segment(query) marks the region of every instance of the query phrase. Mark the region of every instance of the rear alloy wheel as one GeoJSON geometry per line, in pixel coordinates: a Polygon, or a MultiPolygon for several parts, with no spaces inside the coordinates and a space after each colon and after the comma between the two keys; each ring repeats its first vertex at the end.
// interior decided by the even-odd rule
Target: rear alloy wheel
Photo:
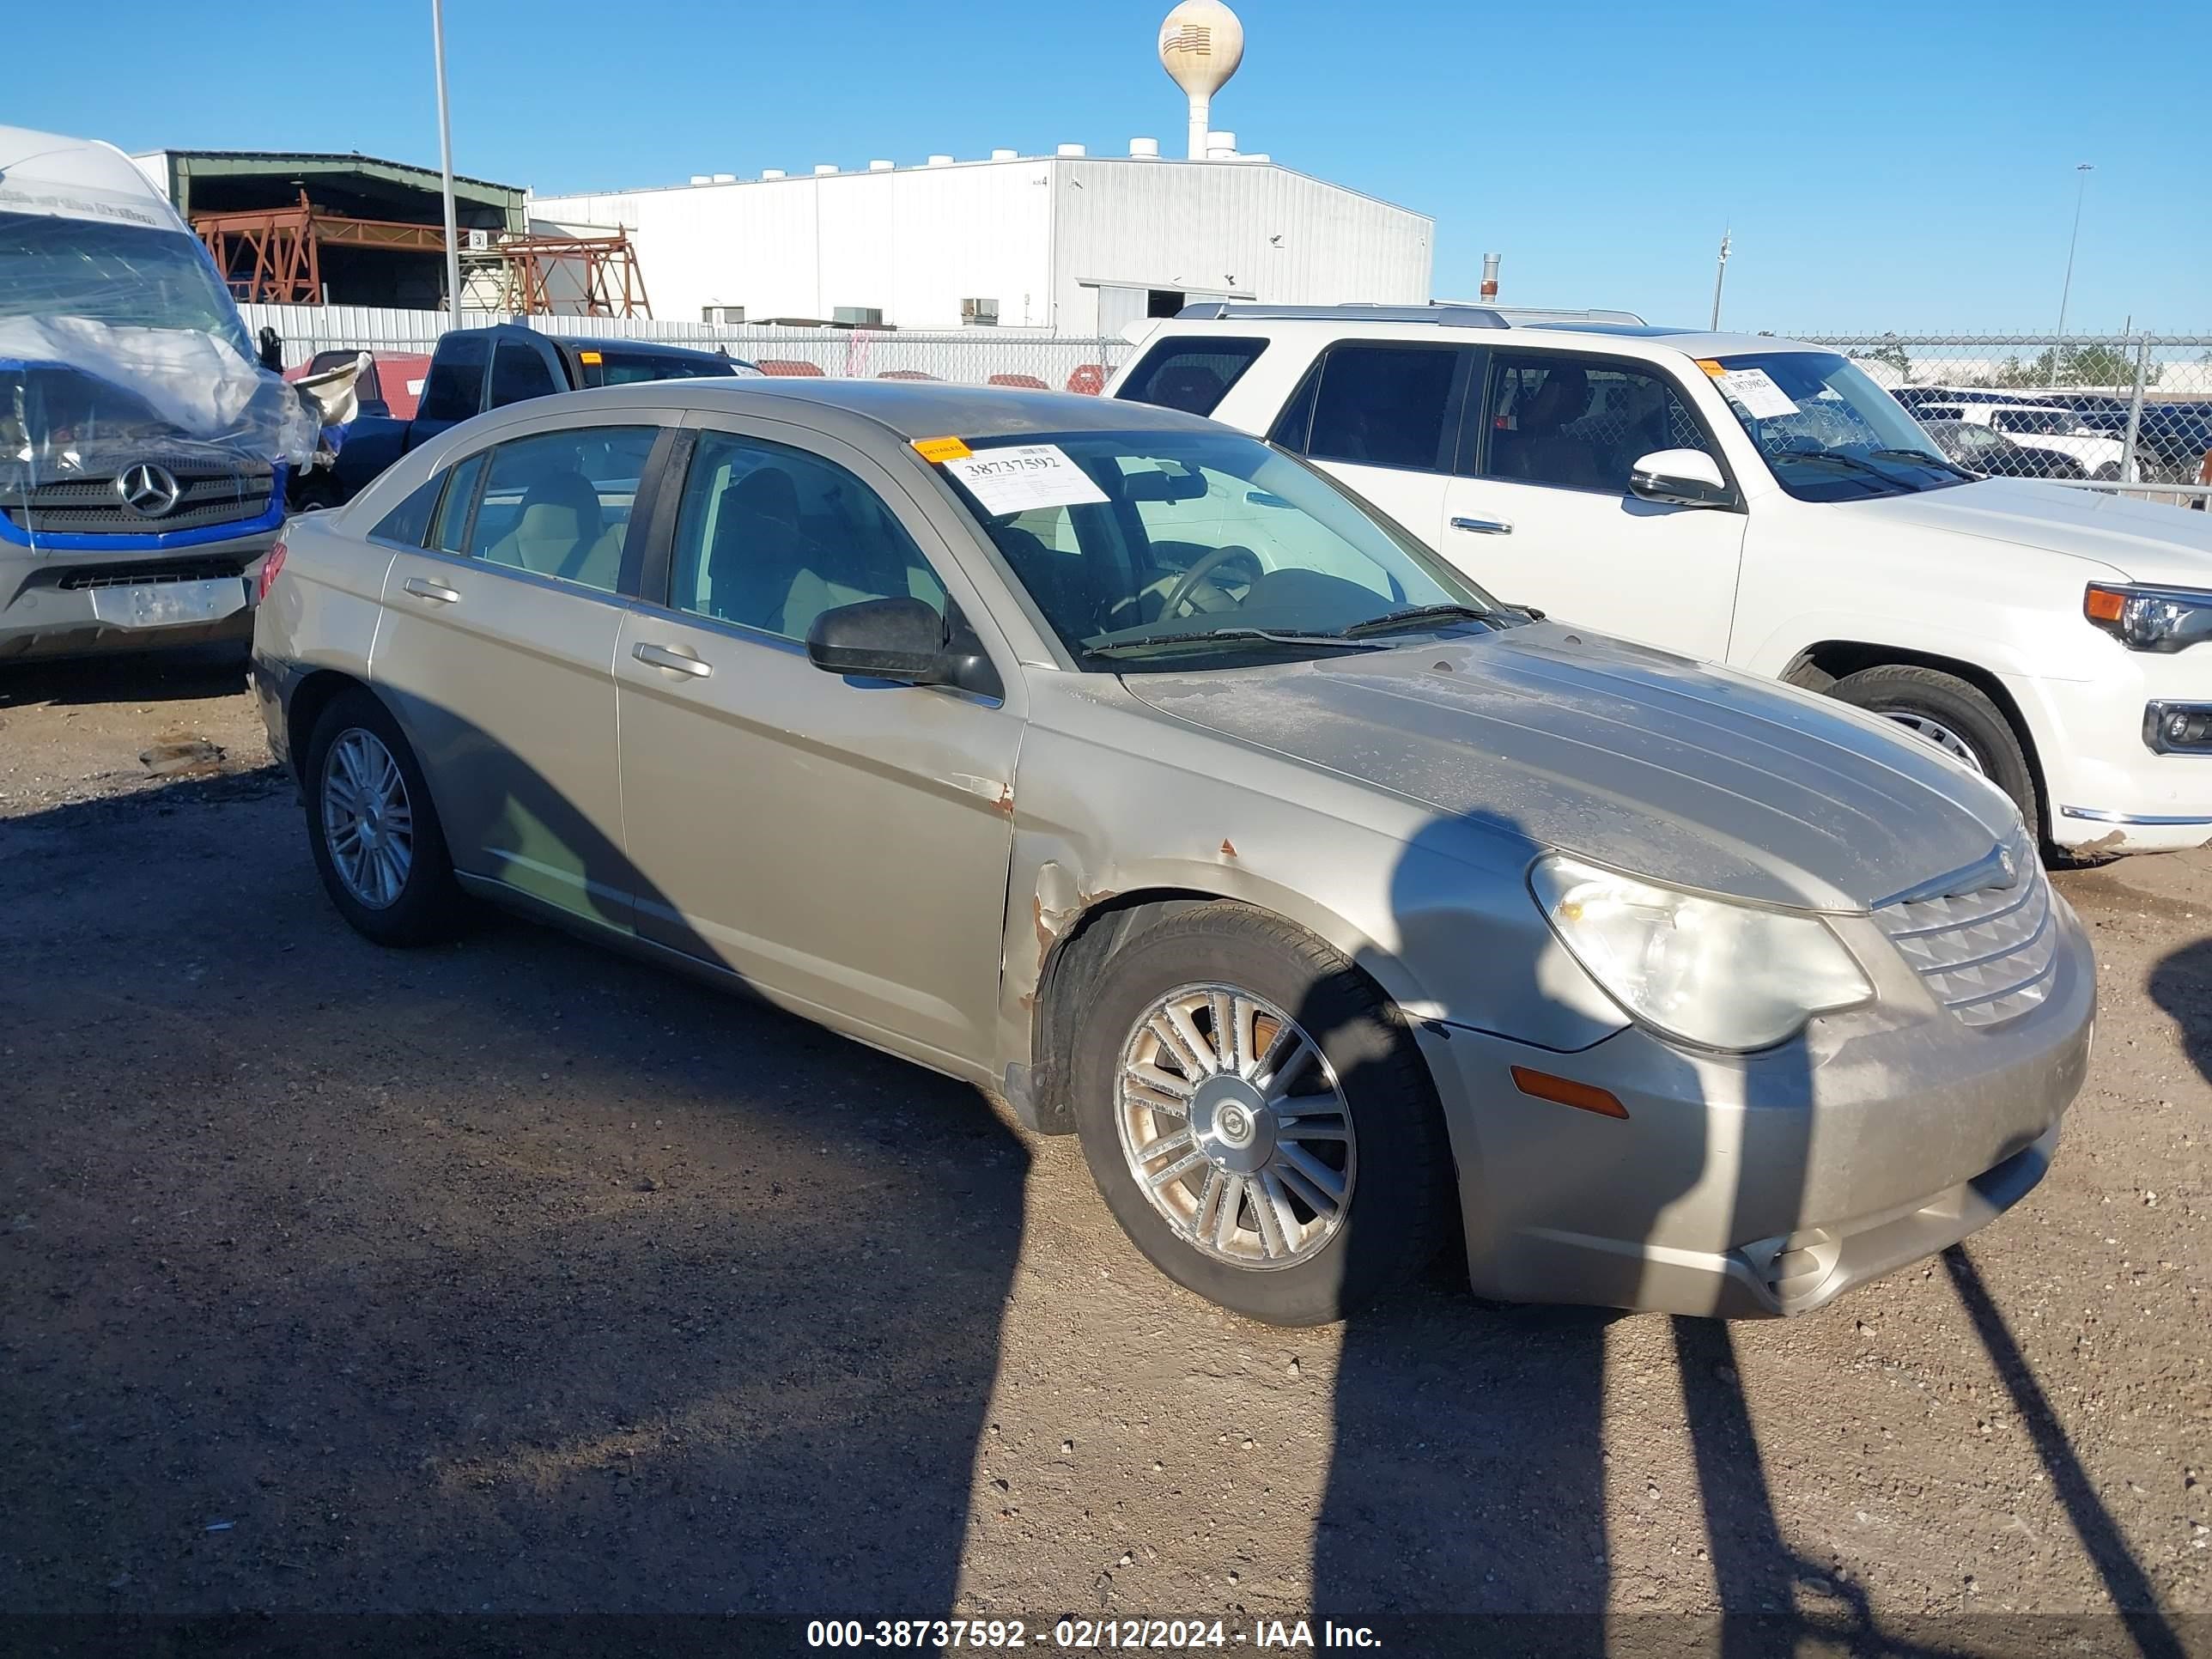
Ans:
{"type": "Polygon", "coordinates": [[[1832,696],[1890,720],[1996,786],[2014,800],[2031,836],[2041,836],[2041,817],[2033,775],[2021,741],[2006,715],[1985,693],[1959,677],[1917,665],[1885,665],[1844,676],[1828,689],[1832,696]]]}
{"type": "Polygon", "coordinates": [[[451,937],[464,913],[465,901],[457,886],[441,830],[419,767],[396,721],[381,702],[366,690],[349,690],[335,699],[319,720],[307,748],[302,769],[309,839],[318,869],[331,899],[356,930],[381,945],[407,945],[451,937]]]}
{"type": "Polygon", "coordinates": [[[1373,983],[1339,954],[1284,921],[1232,902],[1213,902],[1168,915],[1129,935],[1090,988],[1074,1051],[1074,1112],[1086,1159],[1108,1206],[1133,1242],[1167,1275],[1224,1307],[1273,1324],[1305,1325],[1333,1321],[1419,1272],[1446,1234],[1455,1195],[1450,1159],[1433,1084],[1410,1030],[1373,983]]]}

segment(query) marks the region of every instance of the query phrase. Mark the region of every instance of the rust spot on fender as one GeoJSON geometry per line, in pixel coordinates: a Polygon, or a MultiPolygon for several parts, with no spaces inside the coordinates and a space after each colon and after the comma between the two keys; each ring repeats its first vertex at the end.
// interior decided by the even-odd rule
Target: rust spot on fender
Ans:
{"type": "Polygon", "coordinates": [[[1230,840],[1224,837],[1220,844],[1220,854],[1225,858],[1233,859],[1238,856],[1237,849],[1230,840]]]}
{"type": "Polygon", "coordinates": [[[1033,912],[1041,962],[1049,951],[1054,938],[1054,933],[1047,924],[1042,896],[1033,897],[1033,912]]]}
{"type": "Polygon", "coordinates": [[[1001,817],[1012,818],[1014,809],[1014,798],[1012,787],[1010,782],[1003,786],[999,797],[993,805],[992,810],[1001,817]]]}

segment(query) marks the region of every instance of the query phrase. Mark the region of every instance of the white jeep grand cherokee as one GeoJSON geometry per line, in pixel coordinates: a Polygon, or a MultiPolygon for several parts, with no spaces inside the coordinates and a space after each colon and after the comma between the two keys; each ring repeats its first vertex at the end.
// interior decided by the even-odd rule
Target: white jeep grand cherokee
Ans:
{"type": "Polygon", "coordinates": [[[1841,355],[1782,339],[1597,323],[1519,323],[1479,307],[1276,307],[1211,302],[1161,324],[1108,388],[1109,395],[1207,415],[1304,456],[1346,482],[1491,590],[1589,627],[1822,690],[1902,722],[2002,786],[2045,842],[2075,852],[2170,851],[2212,839],[2212,651],[2188,648],[2212,636],[2212,516],[2038,481],[1980,477],[1953,465],[1896,402],[1841,355]]]}

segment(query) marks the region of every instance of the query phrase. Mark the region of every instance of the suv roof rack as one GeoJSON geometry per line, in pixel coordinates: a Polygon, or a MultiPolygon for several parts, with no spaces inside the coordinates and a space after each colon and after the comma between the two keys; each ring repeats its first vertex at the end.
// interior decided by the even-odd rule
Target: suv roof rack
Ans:
{"type": "Polygon", "coordinates": [[[1179,319],[1208,320],[1252,319],[1294,319],[1425,323],[1442,326],[1496,329],[1510,326],[1505,317],[1494,308],[1456,304],[1398,305],[1352,303],[1334,305],[1285,305],[1209,301],[1188,304],[1176,314],[1179,319]]]}
{"type": "Polygon", "coordinates": [[[1493,308],[1510,326],[1534,323],[1571,323],[1578,321],[1647,326],[1647,319],[1627,310],[1593,308],[1508,307],[1493,308]]]}

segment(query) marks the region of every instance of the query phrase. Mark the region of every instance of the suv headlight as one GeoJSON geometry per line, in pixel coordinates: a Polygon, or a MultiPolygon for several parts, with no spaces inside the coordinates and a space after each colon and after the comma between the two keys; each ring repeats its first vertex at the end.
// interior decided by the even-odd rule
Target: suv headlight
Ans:
{"type": "Polygon", "coordinates": [[[1873,988],[1852,956],[1822,921],[1693,895],[1596,867],[1559,854],[1541,857],[1530,872],[1531,889],[1556,934],[1576,959],[1631,1016],[1668,1036],[1697,1046],[1736,1052],[1771,1047],[1796,1033],[1815,1013],[1855,1006],[1872,997],[1873,988]]]}
{"type": "Polygon", "coordinates": [[[2212,592],[2144,586],[2092,584],[2085,590],[2084,613],[2088,621],[2134,650],[2172,654],[2212,635],[2212,592]]]}

